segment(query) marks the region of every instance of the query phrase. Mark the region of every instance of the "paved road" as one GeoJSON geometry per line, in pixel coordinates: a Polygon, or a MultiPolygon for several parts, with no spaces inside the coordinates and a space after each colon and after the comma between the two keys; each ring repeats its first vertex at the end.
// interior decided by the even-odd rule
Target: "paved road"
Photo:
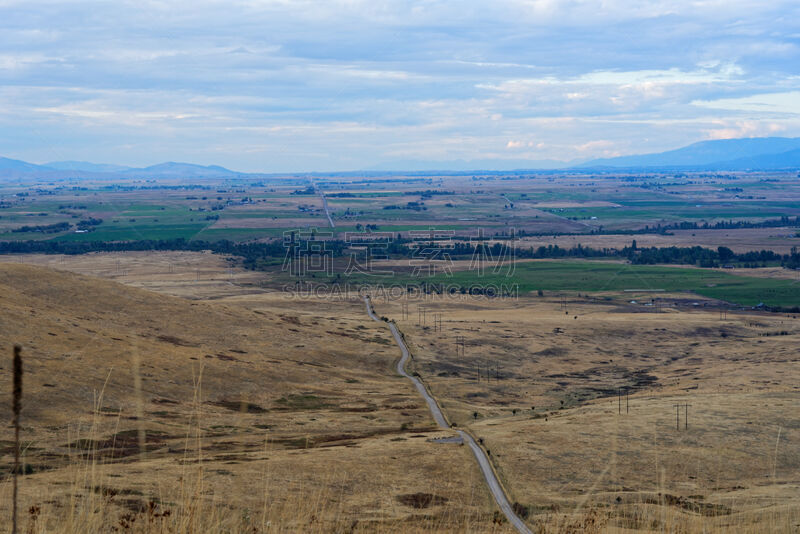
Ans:
{"type": "Polygon", "coordinates": [[[335,224],[329,211],[327,200],[324,194],[325,193],[320,193],[321,198],[322,202],[323,208],[327,217],[331,228],[335,228],[335,224]]]}
{"type": "MultiPolygon", "coordinates": [[[[471,435],[463,431],[456,431],[469,446],[477,461],[488,486],[497,504],[511,524],[522,534],[533,534],[520,517],[516,515],[494,471],[484,450],[479,446],[471,435]]],[[[390,329],[402,353],[402,357],[397,365],[397,372],[406,378],[410,379],[427,403],[437,425],[443,429],[451,429],[447,422],[437,402],[418,378],[408,374],[405,368],[407,362],[410,357],[410,353],[395,323],[388,322],[390,329]]],[[[364,299],[367,312],[373,320],[380,321],[379,317],[374,313],[370,299],[367,295],[364,299]]]]}

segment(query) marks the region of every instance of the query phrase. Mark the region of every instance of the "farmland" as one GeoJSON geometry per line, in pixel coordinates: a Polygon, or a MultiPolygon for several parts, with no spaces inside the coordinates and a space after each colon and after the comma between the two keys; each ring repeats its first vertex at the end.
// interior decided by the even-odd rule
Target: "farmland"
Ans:
{"type": "MultiPolygon", "coordinates": [[[[170,531],[187,524],[198,531],[511,532],[458,430],[474,436],[520,517],[540,533],[578,532],[589,524],[598,532],[761,532],[794,533],[800,512],[797,508],[797,313],[800,285],[789,260],[798,243],[800,188],[789,174],[697,175],[675,177],[569,175],[392,177],[384,179],[285,177],[249,182],[90,184],[13,184],[0,189],[0,240],[10,253],[0,257],[4,338],[23,344],[26,365],[22,504],[38,512],[25,519],[41,533],[65,524],[69,533],[125,527],[132,518],[170,531]],[[400,351],[385,324],[368,319],[363,298],[368,293],[379,316],[395,323],[412,354],[406,370],[423,381],[454,428],[437,428],[417,390],[395,370],[400,351]],[[646,252],[671,264],[639,261],[646,252]],[[383,238],[373,259],[368,239],[383,238]],[[674,256],[651,254],[678,246],[674,256]],[[334,226],[324,213],[324,194],[334,226]]],[[[11,457],[0,459],[4,496],[10,493],[11,457]]],[[[10,428],[0,442],[9,451],[10,428]]]]}
{"type": "MultiPolygon", "coordinates": [[[[488,236],[513,230],[520,236],[576,234],[585,246],[593,244],[592,234],[641,233],[646,240],[651,235],[642,229],[686,223],[702,226],[728,221],[745,222],[749,224],[799,215],[800,187],[792,174],[771,174],[651,176],[533,175],[515,176],[433,176],[424,178],[394,177],[385,180],[284,177],[258,181],[236,180],[202,183],[132,181],[126,185],[94,183],[71,186],[60,182],[0,185],[0,239],[111,240],[159,239],[250,240],[280,237],[283,231],[311,228],[327,229],[338,235],[365,228],[402,234],[434,227],[453,231],[455,235],[470,237],[481,227],[488,236]],[[72,229],[53,233],[12,231],[25,226],[49,225],[70,222],[72,229]],[[103,222],[85,232],[75,232],[77,222],[92,218],[103,222]],[[324,193],[336,227],[331,230],[321,206],[324,193]]],[[[717,233],[728,246],[736,246],[736,228],[717,233]]],[[[794,237],[796,231],[784,229],[783,233],[794,237]]],[[[786,246],[779,239],[770,246],[786,246]]]]}

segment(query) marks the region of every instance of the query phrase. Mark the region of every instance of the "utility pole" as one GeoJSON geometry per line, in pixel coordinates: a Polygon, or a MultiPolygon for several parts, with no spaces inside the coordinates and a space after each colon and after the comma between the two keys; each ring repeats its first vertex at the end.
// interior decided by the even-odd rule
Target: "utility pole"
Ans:
{"type": "Polygon", "coordinates": [[[688,429],[688,409],[691,405],[687,403],[681,404],[675,404],[672,406],[676,408],[676,430],[680,430],[680,419],[679,417],[681,408],[684,408],[685,416],[685,429],[688,429]]]}
{"type": "Polygon", "coordinates": [[[459,350],[458,350],[460,345],[461,349],[461,356],[465,356],[465,345],[464,336],[456,336],[456,342],[455,340],[456,350],[456,355],[458,355],[459,350]]]}

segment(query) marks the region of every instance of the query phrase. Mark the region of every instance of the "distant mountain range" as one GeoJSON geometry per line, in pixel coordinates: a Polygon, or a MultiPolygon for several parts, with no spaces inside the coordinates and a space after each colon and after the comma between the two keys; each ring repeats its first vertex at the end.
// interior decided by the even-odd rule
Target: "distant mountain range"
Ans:
{"type": "MultiPolygon", "coordinates": [[[[800,170],[800,138],[766,137],[703,141],[678,149],[657,153],[600,159],[583,162],[561,162],[553,160],[512,160],[490,159],[441,161],[401,160],[383,163],[361,172],[372,174],[378,172],[397,173],[408,172],[433,174],[450,172],[461,173],[472,171],[523,171],[527,170],[598,171],[747,171],[800,170]]],[[[53,162],[41,165],[0,157],[0,179],[32,179],[103,178],[109,179],[140,178],[146,179],[203,178],[229,178],[262,176],[267,173],[240,173],[217,165],[205,166],[187,163],[168,162],[142,168],[74,161],[53,162]]],[[[358,172],[332,174],[357,175],[358,172]]]]}
{"type": "Polygon", "coordinates": [[[695,170],[776,170],[787,169],[791,170],[800,168],[800,138],[767,137],[763,138],[727,139],[700,142],[675,150],[658,153],[591,160],[576,167],[580,169],[672,169],[695,170]]]}
{"type": "Polygon", "coordinates": [[[791,170],[800,169],[800,138],[769,137],[765,138],[749,138],[703,141],[678,149],[664,152],[584,161],[561,162],[554,160],[508,160],[496,159],[440,161],[419,161],[409,160],[384,163],[374,167],[369,170],[400,171],[444,170],[461,172],[471,170],[511,171],[532,170],[632,170],[686,170],[740,171],[745,170],[791,170]]]}
{"type": "Polygon", "coordinates": [[[480,170],[505,171],[512,171],[521,169],[534,170],[548,170],[564,168],[579,162],[566,162],[555,160],[500,159],[485,159],[463,160],[399,160],[383,162],[368,168],[367,171],[387,171],[391,172],[412,171],[416,172],[423,171],[459,171],[457,172],[480,170]]]}
{"type": "Polygon", "coordinates": [[[113,173],[126,171],[131,169],[131,167],[111,164],[97,164],[88,162],[76,161],[61,161],[57,162],[52,162],[44,164],[43,166],[52,169],[68,171],[79,171],[103,173],[113,173]]]}
{"type": "Polygon", "coordinates": [[[24,161],[0,157],[0,177],[13,178],[41,178],[45,179],[70,178],[161,178],[213,178],[245,176],[249,174],[233,171],[217,165],[205,166],[187,163],[168,162],[142,168],[135,168],[110,164],[99,164],[77,161],[64,161],[48,163],[43,165],[32,164],[24,161]]]}

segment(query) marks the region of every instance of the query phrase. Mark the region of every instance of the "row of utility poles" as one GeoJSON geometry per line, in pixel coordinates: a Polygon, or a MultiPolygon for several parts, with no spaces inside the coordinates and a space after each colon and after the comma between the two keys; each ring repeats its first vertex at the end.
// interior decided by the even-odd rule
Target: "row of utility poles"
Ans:
{"type": "MultiPolygon", "coordinates": [[[[420,305],[417,311],[417,326],[427,327],[430,317],[434,332],[443,332],[442,321],[443,313],[433,311],[420,305]]],[[[483,365],[477,365],[477,378],[479,382],[485,377],[488,384],[491,380],[493,374],[496,381],[500,380],[500,365],[496,361],[493,367],[491,363],[487,362],[483,365]]],[[[630,389],[621,387],[617,389],[618,405],[618,414],[623,414],[623,399],[624,401],[624,413],[630,414],[630,389]]],[[[686,402],[672,405],[676,408],[676,430],[680,430],[681,409],[683,412],[684,430],[688,430],[688,415],[689,409],[692,405],[686,402]]],[[[465,357],[466,342],[464,335],[456,335],[454,342],[456,356],[465,357]]],[[[406,321],[410,316],[408,303],[404,301],[401,305],[401,317],[406,321]]],[[[567,309],[568,302],[565,295],[561,299],[561,309],[567,309]]],[[[727,319],[727,311],[720,311],[720,319],[727,319]]],[[[661,311],[660,301],[654,298],[657,311],[661,311]]]]}

